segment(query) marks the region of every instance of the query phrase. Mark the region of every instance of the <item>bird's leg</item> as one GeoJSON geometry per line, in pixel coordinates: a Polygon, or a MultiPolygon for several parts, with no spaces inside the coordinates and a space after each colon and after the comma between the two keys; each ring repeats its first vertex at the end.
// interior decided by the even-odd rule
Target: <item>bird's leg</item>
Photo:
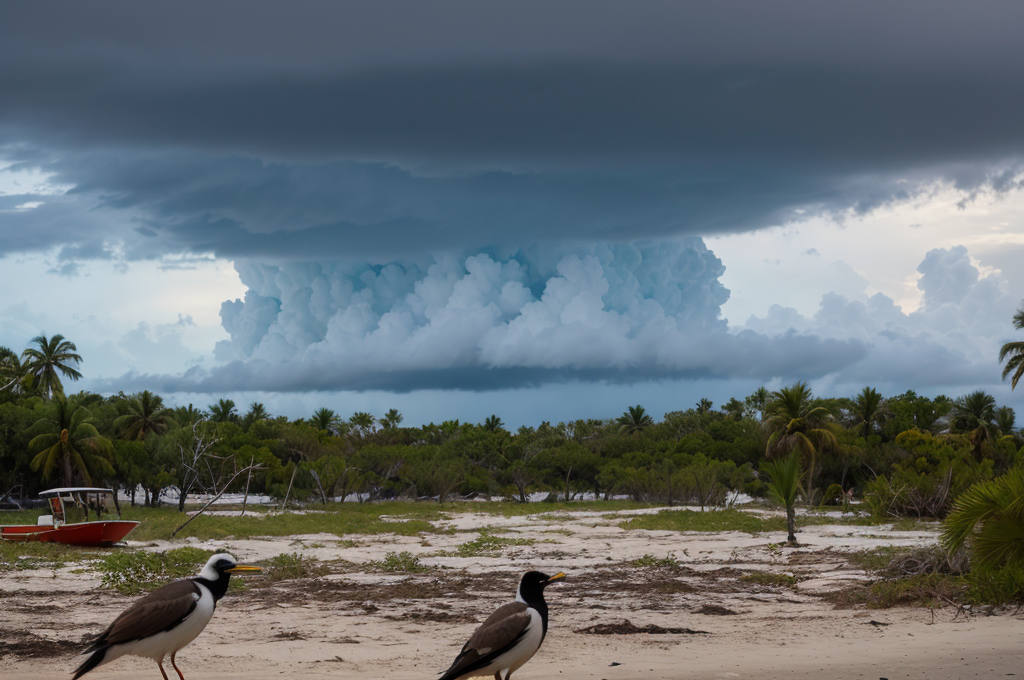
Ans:
{"type": "Polygon", "coordinates": [[[161,658],[158,662],[158,666],[162,675],[163,679],[164,680],[168,680],[168,678],[164,669],[162,665],[162,660],[161,658]]]}
{"type": "Polygon", "coordinates": [[[179,676],[180,680],[185,680],[184,676],[180,670],[176,665],[175,660],[175,656],[176,652],[171,654],[171,662],[172,666],[179,676]]]}
{"type": "Polygon", "coordinates": [[[494,675],[495,680],[501,680],[501,673],[500,668],[497,672],[496,670],[495,677],[494,675]]]}
{"type": "Polygon", "coordinates": [[[505,680],[509,680],[513,671],[509,670],[505,677],[505,680]]]}

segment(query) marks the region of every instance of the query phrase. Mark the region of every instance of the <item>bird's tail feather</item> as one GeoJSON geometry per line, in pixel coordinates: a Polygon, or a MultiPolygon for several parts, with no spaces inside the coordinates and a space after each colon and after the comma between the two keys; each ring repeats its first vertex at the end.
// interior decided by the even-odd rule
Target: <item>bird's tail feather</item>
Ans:
{"type": "Polygon", "coordinates": [[[87,673],[103,663],[106,654],[107,648],[105,647],[94,652],[77,668],[73,677],[73,680],[77,680],[87,673]]]}

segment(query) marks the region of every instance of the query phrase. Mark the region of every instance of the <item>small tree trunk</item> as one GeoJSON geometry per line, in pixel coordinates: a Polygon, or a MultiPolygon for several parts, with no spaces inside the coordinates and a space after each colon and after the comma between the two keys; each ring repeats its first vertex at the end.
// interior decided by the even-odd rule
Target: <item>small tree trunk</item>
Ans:
{"type": "Polygon", "coordinates": [[[795,530],[795,507],[792,505],[787,505],[786,511],[787,517],[788,542],[792,543],[796,543],[795,530]]]}
{"type": "Polygon", "coordinates": [[[247,478],[245,493],[243,500],[243,506],[241,511],[240,516],[244,516],[246,508],[249,489],[252,473],[252,467],[254,463],[254,455],[251,459],[250,468],[247,478]]]}
{"type": "Polygon", "coordinates": [[[296,463],[287,489],[286,494],[281,507],[282,511],[286,508],[287,501],[290,495],[290,491],[292,487],[298,468],[298,463],[296,463]]]}

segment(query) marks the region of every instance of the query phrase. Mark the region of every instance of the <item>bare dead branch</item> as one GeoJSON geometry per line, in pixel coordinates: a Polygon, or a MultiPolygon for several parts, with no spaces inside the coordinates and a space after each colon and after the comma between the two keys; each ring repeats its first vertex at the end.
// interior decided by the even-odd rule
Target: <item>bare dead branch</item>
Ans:
{"type": "Polygon", "coordinates": [[[251,470],[259,470],[263,468],[263,464],[255,464],[237,471],[218,493],[199,510],[186,521],[171,533],[172,538],[182,529],[202,513],[222,496],[234,480],[244,473],[251,470]]]}

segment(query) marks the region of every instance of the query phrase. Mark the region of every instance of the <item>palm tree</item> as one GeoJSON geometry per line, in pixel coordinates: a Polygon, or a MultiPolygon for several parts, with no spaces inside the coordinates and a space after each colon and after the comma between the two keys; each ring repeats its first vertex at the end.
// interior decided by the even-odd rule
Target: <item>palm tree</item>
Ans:
{"type": "Polygon", "coordinates": [[[743,419],[746,414],[747,409],[745,404],[734,397],[732,397],[726,404],[721,407],[722,412],[734,420],[739,421],[743,419]]]}
{"type": "Polygon", "coordinates": [[[44,334],[33,338],[31,342],[38,344],[38,348],[27,348],[22,355],[22,360],[26,373],[30,375],[44,397],[49,400],[56,394],[63,394],[63,387],[58,373],[77,381],[83,375],[70,364],[80,364],[82,359],[73,343],[64,339],[64,336],[57,334],[48,339],[44,334]]]}
{"type": "Polygon", "coordinates": [[[216,404],[211,404],[209,408],[211,416],[211,421],[217,423],[234,421],[238,420],[238,415],[235,406],[235,401],[221,398],[216,404]]]}
{"type": "Polygon", "coordinates": [[[270,415],[264,404],[257,402],[250,403],[249,410],[245,417],[252,422],[255,422],[259,420],[268,419],[270,415]]]}
{"type": "Polygon", "coordinates": [[[765,386],[761,386],[753,393],[745,398],[745,403],[751,411],[756,412],[763,421],[765,414],[765,410],[771,398],[771,395],[765,386]]]}
{"type": "Polygon", "coordinates": [[[202,419],[206,417],[205,413],[199,409],[195,408],[191,403],[186,407],[176,407],[172,412],[174,418],[181,426],[190,426],[202,419]]]}
{"type": "Polygon", "coordinates": [[[957,498],[950,513],[944,521],[944,527],[941,539],[943,546],[952,553],[959,549],[970,539],[973,565],[982,568],[995,568],[1007,563],[1024,563],[1024,467],[1018,466],[1001,477],[975,484],[957,498]]]}
{"type": "Polygon", "coordinates": [[[322,407],[315,412],[309,421],[316,429],[328,432],[330,434],[337,434],[341,425],[341,421],[338,415],[332,410],[322,407]]]}
{"type": "Polygon", "coordinates": [[[350,417],[349,422],[356,433],[363,436],[374,432],[374,428],[376,424],[376,419],[372,414],[364,412],[356,412],[350,417]]]}
{"type": "Polygon", "coordinates": [[[875,424],[881,420],[883,409],[883,398],[881,394],[871,387],[865,387],[862,391],[853,401],[853,413],[855,420],[860,426],[859,430],[860,436],[866,439],[874,430],[875,424]]]}
{"type": "Polygon", "coordinates": [[[627,434],[633,434],[638,435],[645,429],[655,424],[651,415],[646,414],[645,410],[642,406],[638,405],[629,407],[627,412],[626,412],[616,420],[621,431],[627,434]]]}
{"type": "Polygon", "coordinates": [[[494,414],[493,414],[487,418],[483,424],[483,428],[491,432],[498,432],[504,428],[504,424],[501,419],[501,418],[494,414]]]}
{"type": "Polygon", "coordinates": [[[401,413],[397,409],[391,408],[380,421],[383,428],[389,430],[396,429],[403,420],[404,419],[401,413]]]}
{"type": "Polygon", "coordinates": [[[243,429],[247,430],[255,423],[259,421],[268,419],[270,415],[263,403],[254,402],[249,405],[249,410],[245,415],[242,420],[243,429]]]}
{"type": "Polygon", "coordinates": [[[995,410],[995,423],[1000,434],[1004,436],[1009,435],[1014,435],[1016,431],[1015,422],[1015,412],[1013,408],[1008,406],[1002,406],[995,410]]]}
{"type": "Polygon", "coordinates": [[[979,390],[954,400],[951,427],[952,431],[967,432],[976,457],[980,458],[984,444],[994,439],[996,434],[995,415],[996,400],[993,396],[979,390]]]}
{"type": "MultiPolygon", "coordinates": [[[[1015,388],[1024,373],[1024,342],[1020,341],[1004,343],[999,354],[999,362],[1007,361],[1002,374],[1003,381],[1012,373],[1011,384],[1011,390],[1015,388]]],[[[1024,305],[1016,311],[1013,320],[1014,327],[1018,330],[1024,330],[1024,305]]]]}
{"type": "Polygon", "coordinates": [[[62,393],[56,393],[48,410],[48,414],[36,422],[30,429],[29,433],[40,432],[29,441],[29,451],[36,454],[30,464],[32,471],[41,470],[43,478],[47,479],[52,475],[54,468],[59,466],[63,485],[72,487],[76,482],[76,475],[85,485],[92,485],[92,472],[99,472],[104,475],[115,474],[110,459],[113,449],[111,442],[97,432],[90,411],[83,405],[79,397],[66,398],[62,393]]]}
{"type": "Polygon", "coordinates": [[[799,453],[794,451],[787,458],[766,461],[761,464],[761,472],[768,476],[767,483],[770,495],[778,502],[786,508],[788,539],[789,544],[796,543],[795,530],[795,507],[796,499],[802,490],[800,482],[801,462],[799,453]]]}
{"type": "Polygon", "coordinates": [[[144,440],[150,433],[163,434],[169,429],[172,420],[169,409],[164,408],[161,397],[152,393],[147,389],[127,401],[128,412],[114,420],[115,428],[122,429],[126,439],[144,440]]]}
{"type": "Polygon", "coordinates": [[[6,346],[0,346],[0,392],[10,389],[14,394],[21,394],[24,390],[23,382],[26,375],[25,370],[17,354],[6,346]]]}
{"type": "Polygon", "coordinates": [[[706,398],[701,398],[696,407],[696,414],[702,415],[710,412],[713,406],[713,402],[706,398]]]}
{"type": "Polygon", "coordinates": [[[766,426],[770,434],[765,453],[769,459],[796,452],[804,454],[808,460],[806,489],[808,502],[812,502],[813,481],[818,453],[828,450],[835,450],[838,446],[837,438],[828,425],[829,412],[825,407],[815,405],[810,388],[805,382],[799,382],[792,386],[772,392],[772,400],[766,406],[766,426]]]}

